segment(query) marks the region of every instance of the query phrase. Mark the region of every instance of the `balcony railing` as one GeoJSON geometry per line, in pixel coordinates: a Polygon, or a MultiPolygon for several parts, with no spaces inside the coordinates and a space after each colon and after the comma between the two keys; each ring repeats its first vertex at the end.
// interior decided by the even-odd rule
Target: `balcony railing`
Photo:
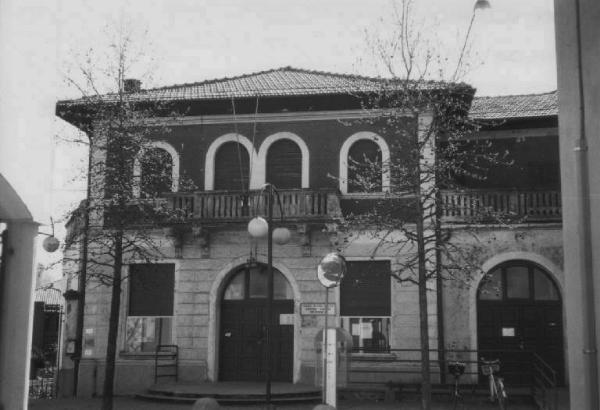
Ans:
{"type": "MultiPolygon", "coordinates": [[[[172,208],[182,210],[185,217],[196,220],[219,222],[237,222],[246,221],[250,218],[257,215],[267,216],[267,195],[258,189],[246,192],[238,191],[208,191],[189,193],[169,193],[164,195],[171,204],[172,208]]],[[[284,217],[286,221],[326,221],[339,218],[341,214],[339,200],[335,190],[288,189],[290,190],[278,190],[284,217]]],[[[274,217],[278,219],[281,215],[279,206],[276,202],[274,208],[274,217]]]]}
{"type": "Polygon", "coordinates": [[[445,222],[492,222],[496,221],[513,222],[527,222],[560,221],[562,216],[561,195],[560,190],[520,191],[484,190],[471,190],[467,191],[441,191],[441,198],[442,205],[441,216],[445,222]]]}

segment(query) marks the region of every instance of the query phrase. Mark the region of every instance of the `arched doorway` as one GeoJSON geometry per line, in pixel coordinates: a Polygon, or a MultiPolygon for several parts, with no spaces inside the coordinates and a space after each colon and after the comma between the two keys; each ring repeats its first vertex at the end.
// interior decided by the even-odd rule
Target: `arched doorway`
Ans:
{"type": "MultiPolygon", "coordinates": [[[[219,381],[256,381],[264,379],[266,370],[266,314],[267,292],[267,265],[258,263],[244,265],[234,270],[226,283],[221,299],[219,362],[219,381]]],[[[294,334],[293,319],[294,305],[292,288],[281,272],[274,268],[274,293],[271,335],[272,380],[291,382],[293,375],[293,344],[294,334]]]]}
{"type": "Polygon", "coordinates": [[[529,368],[529,355],[521,352],[535,352],[547,362],[558,374],[558,382],[562,385],[564,378],[564,365],[562,303],[559,290],[549,274],[539,266],[529,261],[515,260],[498,265],[489,271],[480,284],[477,296],[477,316],[478,346],[481,356],[491,359],[500,358],[502,362],[502,372],[508,383],[514,385],[530,383],[529,374],[524,367],[529,368]]]}

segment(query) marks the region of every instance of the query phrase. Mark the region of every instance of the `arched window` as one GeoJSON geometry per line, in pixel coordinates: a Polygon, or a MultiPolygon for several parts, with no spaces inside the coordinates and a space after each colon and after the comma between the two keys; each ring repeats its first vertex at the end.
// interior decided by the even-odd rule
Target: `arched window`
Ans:
{"type": "Polygon", "coordinates": [[[172,170],[173,166],[171,157],[168,152],[160,148],[151,148],[144,151],[140,159],[141,174],[140,177],[140,196],[148,198],[157,197],[163,192],[171,191],[172,183],[172,170]]]}
{"type": "Polygon", "coordinates": [[[214,190],[243,190],[249,188],[249,157],[247,149],[241,144],[237,142],[232,141],[221,144],[216,152],[214,162],[214,190]]]}
{"type": "Polygon", "coordinates": [[[285,189],[302,188],[302,154],[299,146],[294,141],[287,139],[280,139],[270,145],[267,153],[266,162],[266,182],[274,184],[277,188],[285,189]]]}
{"type": "Polygon", "coordinates": [[[545,301],[557,301],[560,299],[559,292],[555,284],[545,272],[536,265],[526,261],[513,261],[499,266],[491,270],[485,277],[480,286],[477,299],[487,301],[518,300],[545,301]]]}
{"type": "Polygon", "coordinates": [[[179,183],[179,157],[176,151],[170,144],[160,141],[156,141],[149,144],[149,146],[142,148],[135,158],[133,171],[134,179],[133,191],[134,197],[151,198],[157,197],[164,192],[177,192],[179,183]]]}
{"type": "Polygon", "coordinates": [[[340,150],[339,165],[339,187],[342,194],[355,193],[378,193],[390,191],[390,172],[389,168],[390,152],[389,148],[386,142],[383,138],[372,132],[363,131],[352,135],[344,142],[340,150]]]}
{"type": "Polygon", "coordinates": [[[377,144],[372,140],[362,139],[353,143],[348,152],[348,193],[373,193],[382,191],[382,155],[381,150],[377,144]]]}
{"type": "MultiPolygon", "coordinates": [[[[235,273],[231,277],[224,291],[223,296],[223,300],[233,300],[262,299],[267,298],[267,266],[263,264],[258,264],[251,266],[243,266],[235,273]]],[[[289,300],[293,299],[293,291],[286,278],[278,270],[274,269],[273,274],[273,294],[275,300],[289,300]]]]}

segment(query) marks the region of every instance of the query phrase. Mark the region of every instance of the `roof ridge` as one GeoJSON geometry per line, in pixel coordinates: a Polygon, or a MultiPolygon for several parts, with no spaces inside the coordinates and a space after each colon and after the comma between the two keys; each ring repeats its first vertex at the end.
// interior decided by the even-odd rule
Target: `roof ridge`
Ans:
{"type": "Polygon", "coordinates": [[[481,96],[476,96],[473,98],[478,99],[482,99],[486,98],[491,99],[502,98],[507,97],[505,98],[516,97],[522,97],[541,96],[546,95],[557,94],[559,90],[552,90],[554,91],[549,91],[540,93],[536,93],[516,94],[499,95],[481,96]]]}
{"type": "MultiPolygon", "coordinates": [[[[201,81],[175,84],[139,90],[142,92],[179,89],[179,88],[199,86],[226,82],[227,81],[237,80],[270,73],[287,71],[290,72],[321,75],[340,78],[380,82],[393,81],[398,79],[376,76],[370,76],[358,74],[342,73],[338,73],[330,71],[305,69],[303,68],[293,67],[288,65],[276,68],[237,75],[236,76],[215,78],[201,81]]],[[[464,83],[454,83],[442,81],[430,80],[424,80],[424,84],[454,84],[458,85],[464,83]]],[[[421,82],[417,80],[411,80],[411,82],[421,82]]]]}

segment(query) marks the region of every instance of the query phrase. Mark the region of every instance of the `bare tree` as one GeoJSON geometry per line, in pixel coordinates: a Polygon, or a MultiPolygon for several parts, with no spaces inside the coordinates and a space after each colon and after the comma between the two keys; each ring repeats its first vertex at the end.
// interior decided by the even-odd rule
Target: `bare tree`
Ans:
{"type": "MultiPolygon", "coordinates": [[[[347,218],[348,231],[371,232],[380,242],[374,254],[383,248],[396,250],[398,267],[391,274],[397,281],[413,283],[418,287],[422,389],[422,409],[430,409],[431,392],[429,316],[427,298],[428,291],[436,285],[439,293],[444,279],[468,285],[474,273],[479,272],[472,250],[453,240],[452,231],[444,228],[440,220],[440,212],[453,206],[455,211],[465,205],[444,203],[442,193],[444,189],[462,189],[458,181],[462,179],[485,179],[488,168],[509,163],[505,152],[495,152],[490,143],[472,138],[480,125],[467,116],[475,90],[467,84],[456,82],[458,76],[465,71],[465,51],[469,38],[464,39],[456,67],[448,66],[450,60],[437,51],[435,41],[426,37],[424,26],[416,22],[412,0],[400,0],[392,9],[392,22],[383,32],[367,33],[371,60],[386,76],[380,88],[369,95],[363,107],[377,114],[366,120],[391,142],[389,159],[380,152],[349,159],[349,184],[358,192],[385,192],[384,198],[376,201],[368,212],[360,212],[347,218]]],[[[501,217],[481,205],[466,223],[501,217]]],[[[443,339],[438,347],[442,364],[444,344],[443,339]]]]}
{"type": "MultiPolygon", "coordinates": [[[[158,198],[161,192],[170,191],[173,184],[171,170],[174,165],[164,151],[152,148],[151,141],[168,133],[169,129],[153,118],[175,115],[172,107],[162,102],[140,97],[144,95],[139,82],[129,78],[134,66],[147,56],[139,52],[130,32],[125,28],[115,30],[107,54],[91,49],[76,71],[67,77],[67,81],[79,91],[81,98],[57,103],[57,114],[77,126],[87,134],[89,146],[88,195],[78,211],[82,221],[80,228],[81,253],[65,252],[63,263],[75,265],[78,269],[80,293],[93,286],[105,286],[110,288],[110,303],[102,410],[112,410],[120,305],[124,265],[131,260],[152,263],[163,257],[164,244],[160,242],[156,230],[165,225],[181,221],[183,217],[158,198]]],[[[79,343],[82,343],[83,309],[84,300],[80,300],[79,323],[79,343]]],[[[194,185],[180,179],[178,187],[192,189],[194,185]]]]}

